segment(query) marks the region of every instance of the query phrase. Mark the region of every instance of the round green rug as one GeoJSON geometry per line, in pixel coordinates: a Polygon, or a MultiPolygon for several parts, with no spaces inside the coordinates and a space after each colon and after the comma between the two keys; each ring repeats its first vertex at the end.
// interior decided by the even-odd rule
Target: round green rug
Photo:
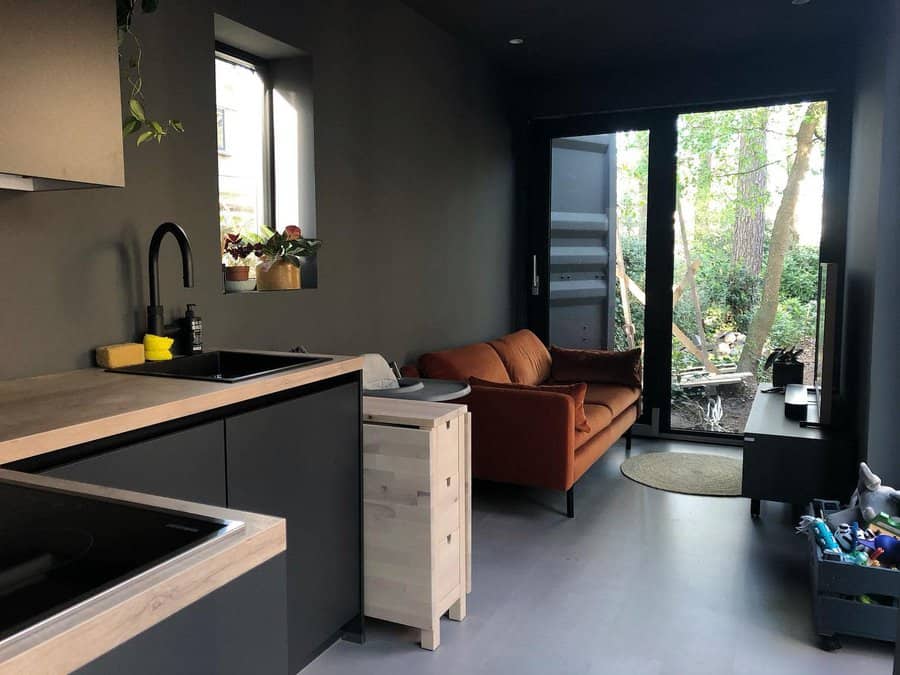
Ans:
{"type": "Polygon", "coordinates": [[[621,466],[621,472],[631,480],[656,489],[678,493],[708,496],[736,497],[741,495],[742,471],[742,460],[735,458],[716,455],[670,452],[651,452],[628,458],[621,466]]]}

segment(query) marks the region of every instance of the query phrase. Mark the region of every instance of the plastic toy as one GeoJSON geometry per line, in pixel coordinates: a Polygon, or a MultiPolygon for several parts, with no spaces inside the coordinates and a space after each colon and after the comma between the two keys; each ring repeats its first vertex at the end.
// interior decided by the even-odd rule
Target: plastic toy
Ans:
{"type": "Polygon", "coordinates": [[[801,517],[800,524],[796,527],[795,532],[799,534],[812,533],[816,542],[826,558],[843,559],[844,557],[840,547],[837,541],[829,528],[822,519],[807,515],[801,517]]]}
{"type": "Polygon", "coordinates": [[[856,538],[855,527],[853,529],[848,523],[841,523],[834,535],[841,549],[847,552],[853,552],[856,538]]]}
{"type": "Polygon", "coordinates": [[[853,562],[858,565],[863,566],[867,566],[869,563],[869,558],[868,554],[864,551],[855,551],[849,554],[844,554],[848,557],[848,561],[853,562]]]}
{"type": "Polygon", "coordinates": [[[856,538],[855,549],[866,551],[869,555],[869,560],[870,564],[877,561],[878,565],[884,567],[897,566],[900,562],[900,540],[892,535],[880,534],[871,539],[861,538],[856,538]],[[881,549],[881,553],[877,552],[881,549]]]}
{"type": "Polygon", "coordinates": [[[887,486],[883,486],[879,477],[872,472],[865,462],[861,462],[859,468],[859,477],[857,489],[852,496],[850,502],[850,508],[830,514],[828,518],[829,524],[835,527],[841,523],[848,523],[858,519],[870,524],[879,514],[884,513],[889,517],[900,516],[900,491],[887,486]]]}
{"type": "Polygon", "coordinates": [[[855,520],[852,525],[845,523],[840,524],[834,534],[839,545],[845,552],[853,552],[859,549],[858,540],[862,540],[873,541],[876,535],[871,529],[860,529],[858,524],[855,520]]]}
{"type": "Polygon", "coordinates": [[[900,535],[900,517],[893,517],[884,512],[880,512],[870,524],[882,530],[895,535],[900,535]]]}

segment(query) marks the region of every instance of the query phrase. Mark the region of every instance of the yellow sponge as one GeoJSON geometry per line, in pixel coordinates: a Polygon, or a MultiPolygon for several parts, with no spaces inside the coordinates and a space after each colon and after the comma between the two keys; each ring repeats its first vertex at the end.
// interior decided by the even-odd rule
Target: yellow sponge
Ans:
{"type": "Polygon", "coordinates": [[[170,349],[174,343],[173,339],[147,333],[144,337],[143,347],[145,358],[150,361],[161,361],[173,359],[170,349]]]}
{"type": "Polygon", "coordinates": [[[145,360],[144,346],[137,343],[125,343],[100,347],[96,349],[96,360],[98,365],[103,368],[117,368],[134,365],[142,364],[145,360]]]}

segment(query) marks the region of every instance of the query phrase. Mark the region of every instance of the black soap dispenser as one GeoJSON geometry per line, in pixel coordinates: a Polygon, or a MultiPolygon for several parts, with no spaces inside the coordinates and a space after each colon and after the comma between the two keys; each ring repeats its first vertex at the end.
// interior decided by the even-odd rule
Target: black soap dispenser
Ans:
{"type": "Polygon", "coordinates": [[[203,350],[203,329],[201,317],[196,314],[196,304],[188,304],[187,308],[183,321],[184,348],[183,353],[187,355],[201,353],[203,350]]]}

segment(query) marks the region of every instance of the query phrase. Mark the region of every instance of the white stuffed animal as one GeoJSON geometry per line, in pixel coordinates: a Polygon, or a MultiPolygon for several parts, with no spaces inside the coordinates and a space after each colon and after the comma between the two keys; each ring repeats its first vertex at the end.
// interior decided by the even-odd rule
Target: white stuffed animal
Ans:
{"type": "Polygon", "coordinates": [[[887,486],[883,486],[879,477],[872,472],[865,462],[861,462],[859,469],[859,480],[857,488],[850,499],[850,508],[828,515],[828,521],[836,526],[842,523],[851,523],[855,521],[862,523],[869,523],[874,520],[879,513],[885,513],[890,516],[900,515],[900,491],[887,486]]]}

